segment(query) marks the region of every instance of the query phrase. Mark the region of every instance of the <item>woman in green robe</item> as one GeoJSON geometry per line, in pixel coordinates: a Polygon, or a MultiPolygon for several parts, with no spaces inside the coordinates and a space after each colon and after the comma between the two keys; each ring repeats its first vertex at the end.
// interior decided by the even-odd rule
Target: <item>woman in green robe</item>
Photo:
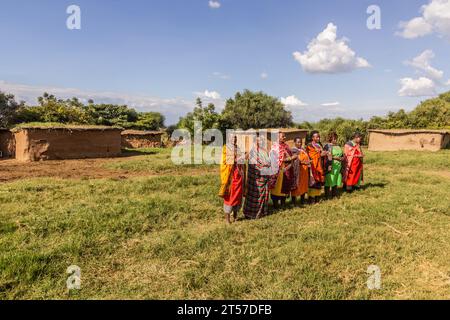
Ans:
{"type": "Polygon", "coordinates": [[[329,136],[329,143],[324,146],[324,150],[328,153],[325,159],[325,168],[326,172],[325,181],[325,191],[327,198],[332,198],[338,196],[338,190],[342,185],[342,171],[344,156],[343,150],[337,143],[338,136],[335,132],[331,132],[329,136]]]}

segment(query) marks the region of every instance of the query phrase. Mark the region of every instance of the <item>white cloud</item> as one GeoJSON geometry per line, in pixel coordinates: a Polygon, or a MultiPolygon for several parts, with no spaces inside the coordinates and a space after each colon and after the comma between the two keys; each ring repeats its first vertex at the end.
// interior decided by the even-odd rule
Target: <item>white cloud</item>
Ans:
{"type": "Polygon", "coordinates": [[[194,94],[202,98],[204,98],[214,100],[219,100],[221,99],[221,95],[216,91],[212,91],[206,90],[203,92],[195,92],[194,94]]]}
{"type": "Polygon", "coordinates": [[[446,86],[450,86],[450,79],[446,82],[446,86]]]}
{"type": "Polygon", "coordinates": [[[400,96],[416,97],[425,96],[432,96],[437,94],[437,89],[446,85],[443,80],[444,76],[444,72],[431,66],[430,62],[435,56],[432,50],[426,50],[410,61],[405,61],[405,64],[414,68],[416,72],[421,76],[417,79],[406,77],[400,80],[401,88],[398,92],[400,96]]]}
{"type": "Polygon", "coordinates": [[[324,30],[314,39],[308,45],[308,50],[303,53],[301,52],[294,52],[293,55],[296,61],[300,63],[304,71],[311,73],[335,73],[350,72],[358,68],[365,68],[370,67],[368,61],[363,58],[357,56],[356,54],[347,44],[348,40],[344,38],[340,39],[337,39],[337,28],[333,23],[329,23],[325,30],[324,30]]]}
{"type": "Polygon", "coordinates": [[[24,101],[28,104],[33,105],[37,105],[37,97],[41,96],[45,91],[60,98],[65,99],[75,97],[79,98],[82,102],[86,103],[89,99],[93,99],[97,103],[101,103],[122,104],[127,105],[141,112],[153,111],[160,112],[166,117],[166,124],[172,124],[177,122],[179,117],[184,115],[193,109],[194,102],[180,98],[165,98],[142,95],[112,92],[106,92],[86,91],[74,88],[66,88],[46,86],[35,86],[12,83],[0,80],[0,91],[16,95],[16,100],[20,101],[24,101]]]}
{"type": "Polygon", "coordinates": [[[411,61],[406,61],[405,63],[415,68],[420,71],[425,75],[430,78],[436,81],[441,81],[444,75],[444,72],[435,68],[430,65],[430,60],[434,58],[435,56],[432,50],[425,50],[425,51],[411,61]]]}
{"type": "Polygon", "coordinates": [[[260,75],[261,79],[265,80],[268,79],[269,75],[265,72],[262,72],[260,75]]]}
{"type": "Polygon", "coordinates": [[[402,86],[398,93],[400,97],[401,96],[414,97],[428,96],[432,96],[436,95],[436,85],[434,81],[425,77],[421,77],[417,79],[407,78],[403,78],[399,80],[402,86]]]}
{"type": "Polygon", "coordinates": [[[409,21],[405,22],[399,22],[399,27],[404,30],[395,34],[399,35],[404,38],[408,39],[412,39],[420,37],[427,35],[431,33],[433,29],[431,25],[427,22],[426,22],[424,18],[420,17],[416,17],[409,21]]]}
{"type": "Polygon", "coordinates": [[[306,106],[307,104],[303,102],[294,95],[292,95],[285,98],[283,97],[280,99],[283,104],[288,107],[297,107],[306,106]]]}
{"type": "Polygon", "coordinates": [[[450,0],[431,0],[428,4],[421,7],[420,11],[422,15],[405,22],[400,22],[399,26],[401,30],[396,34],[408,39],[413,39],[425,36],[430,34],[435,33],[441,37],[445,37],[450,39],[450,0]]]}
{"type": "Polygon", "coordinates": [[[215,77],[223,80],[227,80],[231,79],[231,76],[230,76],[226,74],[224,74],[220,72],[214,72],[213,75],[215,77]]]}
{"type": "Polygon", "coordinates": [[[221,3],[219,1],[215,1],[211,0],[209,2],[209,7],[213,9],[217,9],[221,7],[221,3]]]}
{"type": "Polygon", "coordinates": [[[325,107],[329,106],[339,106],[340,104],[340,102],[330,102],[328,103],[324,103],[320,105],[325,107]]]}

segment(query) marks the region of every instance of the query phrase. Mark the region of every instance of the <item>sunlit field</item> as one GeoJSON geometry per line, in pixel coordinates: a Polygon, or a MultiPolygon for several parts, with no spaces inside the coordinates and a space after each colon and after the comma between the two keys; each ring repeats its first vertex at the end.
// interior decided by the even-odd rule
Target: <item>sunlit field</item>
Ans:
{"type": "Polygon", "coordinates": [[[219,185],[218,166],[174,166],[170,160],[170,150],[152,149],[132,156],[99,163],[98,170],[117,172],[117,176],[94,179],[90,178],[28,177],[11,179],[0,183],[0,298],[7,299],[340,299],[450,299],[450,150],[434,153],[405,152],[387,153],[367,152],[364,189],[317,205],[282,210],[258,221],[241,220],[230,226],[224,223],[221,199],[216,196],[219,185]],[[68,290],[66,268],[74,264],[81,268],[81,290],[68,290]],[[381,290],[369,290],[367,285],[369,265],[379,266],[381,273],[381,290]]]}

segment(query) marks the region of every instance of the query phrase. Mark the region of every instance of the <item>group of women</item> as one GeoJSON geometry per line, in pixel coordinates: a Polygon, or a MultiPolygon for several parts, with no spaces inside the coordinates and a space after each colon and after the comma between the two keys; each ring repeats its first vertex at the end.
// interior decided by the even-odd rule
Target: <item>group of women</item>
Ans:
{"type": "Polygon", "coordinates": [[[336,197],[341,187],[350,192],[359,187],[363,180],[363,161],[364,155],[361,148],[361,137],[360,133],[355,133],[353,139],[346,143],[343,149],[337,142],[338,137],[335,132],[330,133],[326,144],[322,146],[320,133],[314,130],[311,134],[311,142],[304,146],[301,138],[296,138],[292,149],[286,142],[286,137],[285,133],[280,133],[278,141],[273,144],[270,152],[264,147],[260,138],[256,139],[256,143],[249,153],[242,157],[238,147],[236,135],[231,142],[223,147],[222,158],[220,170],[221,184],[219,195],[224,201],[224,210],[227,222],[236,221],[242,205],[244,216],[249,219],[257,219],[267,215],[269,211],[269,198],[271,198],[275,209],[286,206],[286,201],[290,196],[293,206],[299,202],[304,205],[307,201],[311,204],[318,203],[324,192],[326,198],[336,197]]]}

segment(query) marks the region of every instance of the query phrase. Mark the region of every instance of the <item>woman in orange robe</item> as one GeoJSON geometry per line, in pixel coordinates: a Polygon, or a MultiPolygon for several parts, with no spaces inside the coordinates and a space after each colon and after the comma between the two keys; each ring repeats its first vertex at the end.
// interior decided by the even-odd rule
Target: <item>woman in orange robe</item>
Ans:
{"type": "Polygon", "coordinates": [[[318,202],[320,197],[322,194],[322,187],[324,186],[325,178],[323,166],[323,157],[327,156],[328,152],[324,151],[322,146],[320,142],[320,135],[318,131],[313,131],[311,136],[312,140],[307,147],[307,152],[310,158],[311,162],[311,169],[312,177],[313,181],[310,182],[310,186],[308,194],[311,203],[314,202],[318,202]]]}
{"type": "Polygon", "coordinates": [[[305,149],[303,148],[302,139],[298,137],[294,141],[295,147],[291,149],[294,155],[298,157],[294,162],[294,166],[297,167],[298,165],[298,172],[296,169],[297,187],[295,190],[291,192],[292,201],[294,205],[297,197],[301,197],[301,204],[304,204],[306,195],[308,191],[309,186],[310,170],[311,162],[309,157],[305,149]]]}

